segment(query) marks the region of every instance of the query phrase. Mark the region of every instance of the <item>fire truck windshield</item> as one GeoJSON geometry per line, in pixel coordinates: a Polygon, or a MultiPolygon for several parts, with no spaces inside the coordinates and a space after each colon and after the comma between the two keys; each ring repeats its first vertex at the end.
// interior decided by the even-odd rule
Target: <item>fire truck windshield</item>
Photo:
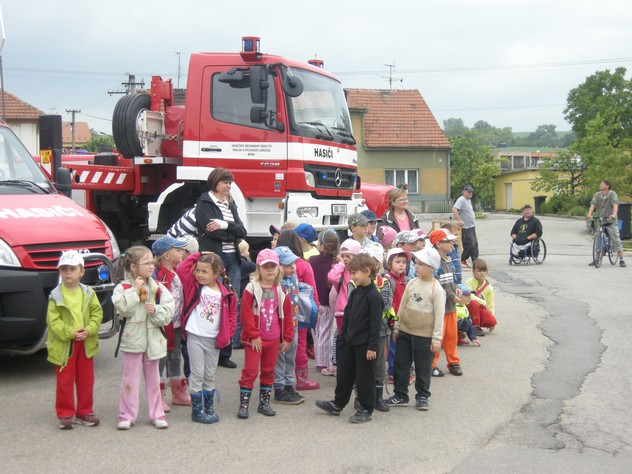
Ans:
{"type": "Polygon", "coordinates": [[[355,141],[353,137],[350,118],[342,85],[334,79],[313,72],[295,68],[288,73],[301,79],[305,88],[300,96],[289,98],[292,117],[292,134],[353,145],[355,141]]]}
{"type": "Polygon", "coordinates": [[[9,128],[0,125],[0,193],[5,194],[16,194],[50,192],[52,189],[50,183],[42,171],[37,165],[28,151],[9,128]]]}

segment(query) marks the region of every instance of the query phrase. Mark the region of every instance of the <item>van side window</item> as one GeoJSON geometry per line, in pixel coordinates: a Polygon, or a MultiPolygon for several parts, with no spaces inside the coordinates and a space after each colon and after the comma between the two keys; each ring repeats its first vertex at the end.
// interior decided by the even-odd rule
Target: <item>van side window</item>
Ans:
{"type": "MultiPolygon", "coordinates": [[[[250,119],[250,111],[253,104],[251,100],[249,84],[249,75],[246,73],[244,82],[239,84],[233,84],[223,83],[218,80],[220,74],[214,74],[212,82],[211,107],[211,113],[213,118],[218,121],[262,129],[268,129],[264,123],[253,123],[250,119]]],[[[268,92],[268,109],[276,112],[276,91],[274,81],[270,79],[270,86],[268,92]]]]}

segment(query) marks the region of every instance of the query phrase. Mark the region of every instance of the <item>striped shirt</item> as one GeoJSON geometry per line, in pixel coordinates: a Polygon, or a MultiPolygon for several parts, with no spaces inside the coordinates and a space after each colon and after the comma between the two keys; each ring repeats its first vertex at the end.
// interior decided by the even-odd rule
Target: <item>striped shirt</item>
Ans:
{"type": "Polygon", "coordinates": [[[167,231],[167,235],[172,237],[177,238],[185,236],[197,236],[197,227],[195,213],[195,206],[188,211],[167,231]]]}
{"type": "MultiPolygon", "coordinates": [[[[228,223],[234,223],[235,221],[232,213],[229,207],[229,200],[220,200],[216,198],[213,194],[209,192],[209,195],[221,211],[222,213],[222,220],[228,223]]],[[[236,249],[235,248],[234,242],[222,242],[222,253],[235,253],[236,249]]]]}

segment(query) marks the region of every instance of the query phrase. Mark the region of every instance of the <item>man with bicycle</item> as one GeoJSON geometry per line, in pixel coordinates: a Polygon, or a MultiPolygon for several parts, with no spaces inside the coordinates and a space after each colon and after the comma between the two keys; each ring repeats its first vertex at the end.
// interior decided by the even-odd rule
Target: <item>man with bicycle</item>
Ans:
{"type": "MultiPolygon", "coordinates": [[[[600,183],[600,191],[594,194],[587,215],[588,219],[592,220],[592,212],[597,209],[599,218],[606,220],[611,224],[604,227],[607,232],[613,247],[618,254],[620,267],[626,267],[623,257],[623,249],[621,240],[619,234],[617,218],[618,205],[619,205],[618,195],[610,189],[611,185],[610,181],[603,179],[600,183]]],[[[594,261],[588,265],[595,266],[594,261]]]]}

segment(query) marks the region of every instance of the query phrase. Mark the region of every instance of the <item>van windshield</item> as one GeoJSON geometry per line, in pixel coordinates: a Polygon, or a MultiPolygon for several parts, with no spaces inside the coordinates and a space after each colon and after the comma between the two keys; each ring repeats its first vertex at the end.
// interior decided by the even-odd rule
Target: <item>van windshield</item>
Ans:
{"type": "Polygon", "coordinates": [[[2,126],[0,128],[0,188],[0,193],[5,194],[20,194],[38,192],[53,192],[53,188],[43,172],[36,163],[26,148],[9,128],[2,126]],[[13,191],[6,189],[10,187],[13,191]]]}

